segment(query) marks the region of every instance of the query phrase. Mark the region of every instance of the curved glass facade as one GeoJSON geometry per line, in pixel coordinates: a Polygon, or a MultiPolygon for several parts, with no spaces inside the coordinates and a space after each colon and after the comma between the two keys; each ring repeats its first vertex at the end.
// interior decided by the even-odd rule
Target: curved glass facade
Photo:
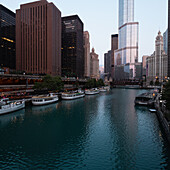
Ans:
{"type": "Polygon", "coordinates": [[[118,42],[119,42],[118,46],[118,50],[115,51],[115,65],[124,65],[124,72],[130,77],[125,77],[127,78],[131,78],[135,77],[135,63],[139,62],[138,61],[138,40],[139,24],[138,22],[134,22],[134,0],[119,0],[119,38],[118,42]]]}
{"type": "Polygon", "coordinates": [[[119,27],[120,27],[126,23],[131,22],[135,21],[134,20],[134,0],[119,0],[119,27]]]}

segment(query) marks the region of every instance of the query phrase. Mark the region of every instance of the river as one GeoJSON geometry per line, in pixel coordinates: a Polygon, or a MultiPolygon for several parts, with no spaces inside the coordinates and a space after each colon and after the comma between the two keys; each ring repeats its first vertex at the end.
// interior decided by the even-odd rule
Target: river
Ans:
{"type": "Polygon", "coordinates": [[[145,90],[119,89],[114,89],[109,92],[103,93],[93,96],[87,96],[84,98],[71,101],[60,101],[54,104],[43,106],[28,106],[24,109],[17,112],[2,116],[0,116],[0,169],[78,169],[101,170],[119,169],[124,170],[147,170],[170,169],[170,148],[164,134],[154,113],[150,113],[146,107],[134,107],[134,100],[137,95],[143,93],[145,90]]]}

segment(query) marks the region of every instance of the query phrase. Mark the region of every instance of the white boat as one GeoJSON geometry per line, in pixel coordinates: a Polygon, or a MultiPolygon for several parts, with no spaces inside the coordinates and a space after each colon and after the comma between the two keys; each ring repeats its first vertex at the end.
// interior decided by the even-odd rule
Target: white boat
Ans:
{"type": "Polygon", "coordinates": [[[32,104],[37,106],[41,105],[45,105],[53,103],[58,101],[59,100],[58,95],[54,94],[55,93],[51,93],[47,95],[41,95],[32,97],[32,104]]]}
{"type": "Polygon", "coordinates": [[[101,93],[100,92],[100,90],[96,88],[93,89],[85,90],[85,94],[88,95],[93,95],[101,93]]]}
{"type": "Polygon", "coordinates": [[[101,93],[102,92],[106,92],[108,90],[103,87],[99,89],[101,93]]]}
{"type": "Polygon", "coordinates": [[[25,101],[23,100],[14,101],[10,101],[4,100],[6,101],[2,101],[0,104],[0,115],[12,112],[25,108],[25,101]]]}
{"type": "Polygon", "coordinates": [[[61,98],[65,100],[71,100],[81,98],[85,96],[85,93],[83,91],[79,90],[78,91],[72,92],[65,92],[61,94],[61,98]]]}

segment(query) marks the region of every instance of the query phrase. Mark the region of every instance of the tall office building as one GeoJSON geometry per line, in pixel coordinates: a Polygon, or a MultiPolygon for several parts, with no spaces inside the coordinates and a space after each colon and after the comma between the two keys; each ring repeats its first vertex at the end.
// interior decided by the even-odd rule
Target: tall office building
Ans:
{"type": "Polygon", "coordinates": [[[170,79],[170,0],[168,0],[168,76],[170,79]]]}
{"type": "Polygon", "coordinates": [[[16,69],[19,71],[24,71],[28,73],[41,74],[61,75],[61,13],[59,9],[52,3],[50,3],[45,0],[38,1],[21,5],[19,10],[16,11],[16,57],[16,69]]]}
{"type": "Polygon", "coordinates": [[[115,66],[122,65],[124,66],[124,78],[128,79],[129,78],[135,78],[136,74],[135,63],[139,62],[138,61],[138,30],[139,24],[138,22],[134,22],[134,0],[119,0],[119,36],[118,40],[119,44],[118,43],[118,48],[115,52],[115,66]]]}
{"type": "Polygon", "coordinates": [[[107,78],[110,79],[112,71],[112,52],[110,49],[108,52],[104,54],[104,73],[107,74],[107,78]]]}
{"type": "Polygon", "coordinates": [[[62,17],[62,75],[65,76],[65,75],[72,76],[84,77],[84,57],[83,38],[83,29],[84,25],[78,15],[74,15],[72,16],[62,17]]]}
{"type": "Polygon", "coordinates": [[[11,11],[5,7],[0,4],[0,66],[4,67],[8,67],[11,69],[15,69],[16,67],[16,63],[15,65],[16,60],[15,43],[15,13],[11,11]]]}
{"type": "Polygon", "coordinates": [[[114,53],[116,49],[117,51],[118,47],[118,34],[115,34],[111,35],[111,76],[113,80],[114,78],[114,57],[115,59],[114,53]]]}
{"type": "Polygon", "coordinates": [[[90,72],[91,76],[89,77],[93,78],[98,79],[100,78],[99,71],[99,61],[98,54],[95,53],[95,49],[93,48],[92,47],[92,52],[90,53],[91,61],[90,66],[91,64],[90,68],[90,72]]]}
{"type": "Polygon", "coordinates": [[[90,36],[88,31],[85,31],[84,34],[84,61],[85,59],[84,64],[84,76],[86,77],[90,77],[90,36]]]}
{"type": "Polygon", "coordinates": [[[168,28],[163,34],[163,47],[166,54],[167,54],[168,48],[168,28]]]}
{"type": "Polygon", "coordinates": [[[142,58],[142,67],[143,71],[142,69],[142,75],[145,76],[146,76],[146,59],[150,56],[144,55],[142,58]]]}

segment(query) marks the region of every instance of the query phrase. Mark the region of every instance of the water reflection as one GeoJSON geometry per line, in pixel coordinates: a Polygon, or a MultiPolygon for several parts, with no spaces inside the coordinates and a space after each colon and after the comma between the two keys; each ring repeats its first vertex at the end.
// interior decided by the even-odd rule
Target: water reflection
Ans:
{"type": "Polygon", "coordinates": [[[13,112],[8,114],[2,115],[0,115],[0,128],[7,126],[9,124],[14,124],[20,122],[18,123],[22,123],[24,120],[25,109],[23,109],[16,112],[13,112]]]}

